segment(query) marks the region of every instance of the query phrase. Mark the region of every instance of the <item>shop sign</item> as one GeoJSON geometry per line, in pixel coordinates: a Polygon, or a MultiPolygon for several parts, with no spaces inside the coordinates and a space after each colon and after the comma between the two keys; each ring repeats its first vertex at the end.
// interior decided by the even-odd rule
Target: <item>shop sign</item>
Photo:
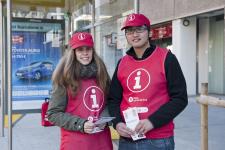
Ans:
{"type": "Polygon", "coordinates": [[[172,36],[172,24],[170,23],[159,27],[155,27],[154,29],[154,27],[151,29],[150,34],[151,40],[154,40],[166,38],[171,38],[172,36]]]}

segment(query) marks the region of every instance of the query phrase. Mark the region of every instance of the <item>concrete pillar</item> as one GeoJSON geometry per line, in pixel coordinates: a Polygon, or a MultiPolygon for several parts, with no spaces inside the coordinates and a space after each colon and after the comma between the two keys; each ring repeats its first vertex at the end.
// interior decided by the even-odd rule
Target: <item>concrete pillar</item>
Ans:
{"type": "Polygon", "coordinates": [[[209,18],[205,18],[203,19],[199,19],[199,23],[198,38],[198,90],[200,93],[201,87],[201,83],[208,83],[208,58],[209,34],[209,18]]]}
{"type": "Polygon", "coordinates": [[[172,22],[173,36],[172,40],[173,46],[173,52],[176,56],[180,64],[186,80],[187,85],[187,89],[188,95],[196,95],[196,45],[196,39],[197,41],[196,34],[196,17],[191,17],[184,21],[184,19],[179,19],[175,20],[172,22]]]}

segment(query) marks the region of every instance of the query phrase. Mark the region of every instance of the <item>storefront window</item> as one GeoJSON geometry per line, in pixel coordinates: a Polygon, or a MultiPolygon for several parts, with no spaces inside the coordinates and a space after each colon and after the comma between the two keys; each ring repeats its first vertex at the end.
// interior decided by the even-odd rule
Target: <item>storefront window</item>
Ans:
{"type": "Polygon", "coordinates": [[[121,0],[123,1],[115,0],[95,0],[95,20],[96,22],[100,22],[104,20],[106,20],[115,16],[123,14],[123,13],[134,9],[134,0],[121,0]]]}
{"type": "Polygon", "coordinates": [[[116,19],[111,21],[112,22],[105,23],[96,27],[95,34],[96,42],[95,40],[96,51],[98,52],[105,63],[110,76],[112,76],[119,59],[124,55],[129,46],[128,45],[126,40],[125,35],[123,31],[121,31],[121,25],[124,19],[125,18],[120,18],[116,19]]]}
{"type": "Polygon", "coordinates": [[[91,4],[89,0],[80,1],[76,0],[74,2],[74,10],[72,15],[73,21],[73,31],[80,29],[89,25],[91,25],[92,19],[92,2],[91,4]]]}
{"type": "Polygon", "coordinates": [[[98,52],[105,63],[110,76],[112,76],[119,59],[124,55],[128,47],[124,32],[122,31],[121,30],[122,24],[124,20],[126,15],[134,12],[134,1],[132,0],[125,0],[121,1],[113,0],[95,0],[95,19],[96,23],[100,23],[100,25],[96,26],[95,29],[95,43],[96,51],[98,52]]]}
{"type": "Polygon", "coordinates": [[[126,38],[125,37],[124,32],[120,30],[126,15],[134,12],[134,0],[125,0],[121,1],[113,0],[99,0],[91,1],[87,0],[83,1],[75,0],[74,4],[73,9],[74,10],[72,15],[73,19],[73,31],[79,30],[86,31],[88,28],[89,32],[91,28],[92,14],[92,8],[93,6],[91,2],[95,2],[95,23],[100,24],[94,27],[94,31],[95,47],[97,52],[101,57],[105,63],[108,71],[111,77],[118,61],[125,53],[127,46],[126,38]]]}
{"type": "Polygon", "coordinates": [[[115,31],[117,31],[117,29],[116,22],[110,22],[96,27],[96,43],[95,41],[96,51],[98,52],[105,63],[105,64],[110,75],[112,75],[114,71],[118,59],[122,57],[121,50],[117,50],[116,48],[117,34],[115,31]]]}

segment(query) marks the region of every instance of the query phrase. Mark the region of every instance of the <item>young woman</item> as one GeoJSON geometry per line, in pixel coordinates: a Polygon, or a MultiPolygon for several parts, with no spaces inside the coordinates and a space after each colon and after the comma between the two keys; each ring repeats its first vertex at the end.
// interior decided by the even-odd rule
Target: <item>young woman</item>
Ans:
{"type": "Polygon", "coordinates": [[[102,124],[100,128],[93,123],[98,119],[105,109],[106,97],[108,90],[110,79],[105,66],[101,59],[97,55],[94,49],[94,45],[92,37],[89,33],[83,32],[78,32],[73,35],[69,42],[70,48],[61,59],[52,76],[53,86],[53,90],[47,114],[49,121],[53,123],[57,126],[61,127],[61,139],[60,150],[108,150],[113,150],[109,127],[102,124]]]}

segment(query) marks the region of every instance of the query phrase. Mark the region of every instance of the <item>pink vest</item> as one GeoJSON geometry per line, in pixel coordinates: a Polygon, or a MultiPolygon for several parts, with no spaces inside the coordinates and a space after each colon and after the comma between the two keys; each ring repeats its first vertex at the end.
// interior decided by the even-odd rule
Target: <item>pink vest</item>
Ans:
{"type": "MultiPolygon", "coordinates": [[[[164,64],[165,60],[168,50],[161,48],[157,47],[153,53],[147,58],[143,60],[136,60],[132,57],[127,55],[122,58],[118,68],[118,72],[117,76],[123,88],[123,94],[122,101],[120,109],[121,109],[121,116],[123,114],[122,111],[130,107],[137,107],[140,120],[141,119],[145,119],[149,117],[153,113],[158,110],[161,106],[169,101],[169,97],[167,89],[167,83],[165,73],[164,64]]],[[[154,129],[145,134],[147,138],[162,138],[169,137],[173,135],[174,125],[172,121],[167,124],[159,128],[154,129]]]]}
{"type": "MultiPolygon", "coordinates": [[[[103,110],[105,103],[104,94],[102,90],[97,86],[96,82],[97,81],[93,79],[90,79],[86,80],[82,80],[81,83],[81,88],[75,96],[72,95],[70,90],[69,89],[67,93],[68,95],[68,102],[66,110],[66,112],[72,114],[70,115],[78,116],[85,119],[96,121],[103,110]]],[[[61,129],[61,141],[60,150],[112,150],[112,144],[109,127],[108,129],[107,127],[104,131],[97,133],[93,134],[89,134],[83,133],[76,131],[69,131],[62,128],[61,129]]]]}

